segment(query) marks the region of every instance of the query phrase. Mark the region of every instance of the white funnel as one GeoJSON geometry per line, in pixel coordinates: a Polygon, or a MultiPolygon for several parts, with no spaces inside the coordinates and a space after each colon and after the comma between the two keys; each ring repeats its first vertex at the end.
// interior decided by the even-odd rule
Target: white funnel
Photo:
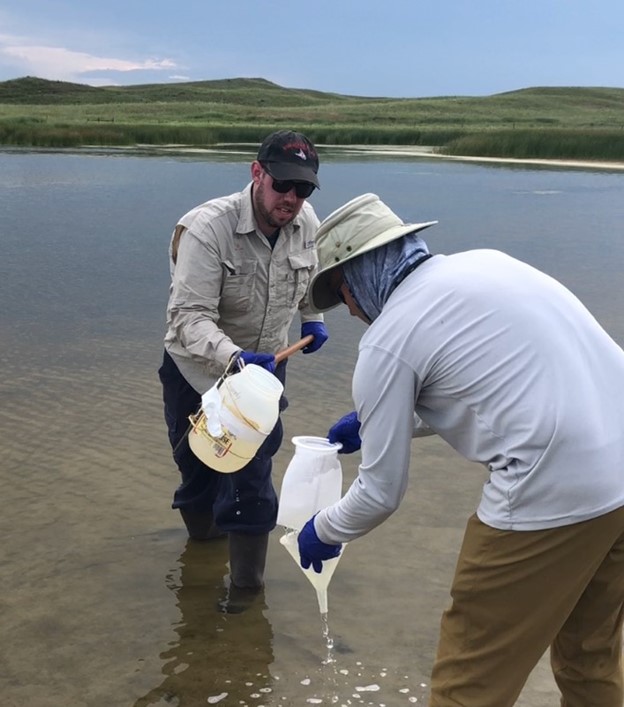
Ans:
{"type": "Polygon", "coordinates": [[[341,554],[337,557],[323,561],[321,573],[316,573],[311,565],[307,570],[301,566],[298,544],[298,536],[299,532],[295,530],[288,530],[280,539],[280,543],[285,547],[288,552],[316,590],[320,613],[325,615],[328,611],[328,586],[338,563],[347,544],[343,544],[341,554]]]}

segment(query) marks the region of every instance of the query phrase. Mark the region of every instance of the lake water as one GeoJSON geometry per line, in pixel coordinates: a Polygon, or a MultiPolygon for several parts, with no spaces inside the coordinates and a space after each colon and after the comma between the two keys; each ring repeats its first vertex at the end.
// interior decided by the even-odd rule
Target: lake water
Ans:
{"type": "MultiPolygon", "coordinates": [[[[178,477],[168,449],[156,371],[161,357],[168,284],[167,244],[177,217],[208,198],[238,190],[248,181],[251,154],[163,155],[41,153],[10,151],[0,153],[0,286],[2,294],[0,410],[2,566],[0,684],[3,705],[37,707],[118,707],[221,705],[425,705],[441,613],[448,602],[448,591],[465,522],[476,506],[485,473],[433,438],[414,442],[410,488],[400,509],[385,525],[348,547],[329,588],[329,630],[335,644],[329,655],[314,590],[279,542],[280,529],[271,535],[265,592],[241,615],[219,611],[227,591],[227,543],[189,544],[177,513],[169,508],[178,477]]],[[[311,199],[321,219],[351,197],[375,191],[406,221],[440,220],[425,236],[433,253],[488,246],[502,249],[556,276],[580,296],[615,339],[623,345],[624,173],[480,164],[422,158],[326,155],[321,167],[322,190],[311,199]]],[[[324,435],[331,422],[350,409],[350,376],[363,326],[341,308],[326,316],[332,339],[318,354],[290,358],[285,442],[274,464],[277,487],[294,450],[289,438],[300,434],[324,435]]],[[[527,707],[557,705],[557,694],[545,657],[531,676],[518,704],[527,707]]],[[[356,455],[342,458],[346,484],[355,476],[356,455]]]]}

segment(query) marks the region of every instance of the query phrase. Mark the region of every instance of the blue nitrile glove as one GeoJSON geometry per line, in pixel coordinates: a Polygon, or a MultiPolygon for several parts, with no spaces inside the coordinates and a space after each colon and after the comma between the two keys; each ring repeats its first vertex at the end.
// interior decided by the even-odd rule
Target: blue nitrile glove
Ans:
{"type": "Polygon", "coordinates": [[[359,435],[360,423],[357,417],[357,413],[354,411],[345,415],[332,426],[328,433],[328,439],[330,443],[341,443],[342,447],[338,453],[352,453],[361,449],[361,439],[359,435]]]}
{"type": "Polygon", "coordinates": [[[301,350],[305,355],[316,351],[328,340],[329,336],[328,332],[323,322],[313,321],[315,322],[306,322],[301,325],[301,339],[309,335],[314,335],[314,340],[301,350]]]}
{"type": "Polygon", "coordinates": [[[323,542],[319,539],[314,526],[314,518],[311,518],[299,533],[298,538],[298,543],[301,565],[304,569],[308,569],[312,565],[315,573],[321,573],[322,569],[322,562],[336,557],[340,554],[342,546],[328,544],[323,542]]]}
{"type": "Polygon", "coordinates": [[[276,368],[275,357],[273,354],[259,353],[245,351],[241,351],[239,358],[246,364],[254,364],[263,368],[272,373],[274,373],[276,368]]]}

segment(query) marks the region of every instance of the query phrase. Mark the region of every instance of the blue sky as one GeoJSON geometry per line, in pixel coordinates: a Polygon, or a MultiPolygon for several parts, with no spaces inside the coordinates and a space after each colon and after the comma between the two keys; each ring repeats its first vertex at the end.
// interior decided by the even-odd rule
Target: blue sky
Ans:
{"type": "Polygon", "coordinates": [[[293,2],[266,0],[105,0],[0,0],[0,81],[28,75],[95,85],[136,84],[260,76],[283,86],[366,96],[418,97],[452,95],[485,95],[534,86],[599,86],[624,87],[624,0],[322,0],[293,2]]]}

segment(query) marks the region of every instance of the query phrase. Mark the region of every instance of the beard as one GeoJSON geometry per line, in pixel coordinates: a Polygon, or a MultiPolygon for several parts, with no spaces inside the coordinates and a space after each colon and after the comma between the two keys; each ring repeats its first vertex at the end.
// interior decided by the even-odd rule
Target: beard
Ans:
{"type": "Polygon", "coordinates": [[[253,205],[257,216],[272,228],[278,229],[287,225],[294,220],[299,211],[293,208],[288,215],[284,213],[281,215],[276,211],[277,205],[270,212],[266,205],[266,191],[264,182],[254,186],[253,195],[253,205]]]}

